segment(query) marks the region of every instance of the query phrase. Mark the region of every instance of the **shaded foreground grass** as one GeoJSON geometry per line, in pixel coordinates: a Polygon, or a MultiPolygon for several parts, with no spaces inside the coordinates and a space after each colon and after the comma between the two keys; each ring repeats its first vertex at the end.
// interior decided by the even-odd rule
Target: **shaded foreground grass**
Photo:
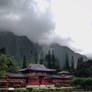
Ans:
{"type": "Polygon", "coordinates": [[[64,87],[60,88],[16,88],[13,90],[9,90],[6,88],[0,88],[0,92],[92,92],[92,91],[87,89],[88,90],[80,89],[76,89],[72,87],[64,87]]]}

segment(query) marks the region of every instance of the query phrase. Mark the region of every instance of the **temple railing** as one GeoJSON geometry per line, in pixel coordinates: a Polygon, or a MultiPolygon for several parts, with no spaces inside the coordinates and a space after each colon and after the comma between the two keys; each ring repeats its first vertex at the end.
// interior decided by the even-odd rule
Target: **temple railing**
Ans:
{"type": "Polygon", "coordinates": [[[48,76],[48,74],[44,73],[29,73],[26,75],[31,76],[48,76]]]}

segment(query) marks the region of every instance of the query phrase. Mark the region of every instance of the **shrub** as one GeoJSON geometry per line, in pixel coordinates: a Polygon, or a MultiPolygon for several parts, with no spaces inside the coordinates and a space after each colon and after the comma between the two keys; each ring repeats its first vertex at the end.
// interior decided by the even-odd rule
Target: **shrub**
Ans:
{"type": "Polygon", "coordinates": [[[72,85],[82,88],[92,88],[91,85],[92,87],[92,78],[74,78],[72,81],[72,85]]]}
{"type": "Polygon", "coordinates": [[[60,83],[56,83],[55,87],[61,87],[60,83]]]}
{"type": "Polygon", "coordinates": [[[15,85],[14,88],[21,88],[21,85],[15,85]]]}
{"type": "Polygon", "coordinates": [[[30,92],[32,92],[33,88],[29,87],[27,88],[26,89],[30,92]]]}

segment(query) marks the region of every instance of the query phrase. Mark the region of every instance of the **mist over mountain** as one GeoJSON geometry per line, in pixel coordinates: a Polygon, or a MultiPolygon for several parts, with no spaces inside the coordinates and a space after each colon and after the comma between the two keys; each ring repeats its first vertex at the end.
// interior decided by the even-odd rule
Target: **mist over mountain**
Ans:
{"type": "MultiPolygon", "coordinates": [[[[23,58],[23,56],[27,56],[26,57],[28,61],[31,57],[37,55],[35,56],[39,56],[42,51],[43,51],[45,55],[48,53],[48,50],[53,49],[54,49],[55,53],[55,55],[59,61],[61,66],[63,66],[65,62],[66,58],[65,56],[67,53],[69,57],[69,61],[71,64],[71,57],[74,56],[75,62],[75,64],[80,56],[81,56],[83,55],[81,55],[77,53],[76,53],[69,48],[65,46],[62,46],[58,44],[52,44],[48,46],[44,45],[45,46],[39,45],[38,44],[33,42],[30,40],[25,36],[18,36],[12,33],[13,32],[10,32],[6,31],[8,32],[2,31],[4,32],[0,32],[0,48],[4,48],[2,47],[6,48],[6,53],[7,55],[12,57],[13,58],[18,62],[21,63],[23,58]]],[[[87,57],[86,56],[82,56],[84,57],[84,60],[87,60],[87,57]]]]}

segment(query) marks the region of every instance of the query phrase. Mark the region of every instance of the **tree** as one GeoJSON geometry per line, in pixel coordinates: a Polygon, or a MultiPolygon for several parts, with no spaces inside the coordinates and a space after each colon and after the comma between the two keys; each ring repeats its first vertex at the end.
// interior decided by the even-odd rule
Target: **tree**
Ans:
{"type": "Polygon", "coordinates": [[[51,54],[52,58],[51,56],[52,61],[51,59],[52,63],[52,68],[55,69],[56,67],[55,63],[56,61],[55,53],[53,49],[52,52],[52,56],[51,54]]]}
{"type": "Polygon", "coordinates": [[[53,69],[57,69],[57,72],[61,71],[61,67],[60,66],[59,61],[56,57],[55,59],[55,68],[53,69]]]}
{"type": "Polygon", "coordinates": [[[38,61],[38,53],[36,51],[34,56],[35,58],[35,62],[37,65],[38,61]]]}
{"type": "Polygon", "coordinates": [[[45,59],[47,62],[47,64],[46,64],[48,68],[55,69],[57,69],[59,71],[60,70],[60,66],[59,61],[55,56],[55,53],[53,49],[51,54],[51,51],[49,50],[47,55],[46,55],[45,59]]]}
{"type": "Polygon", "coordinates": [[[46,54],[47,67],[49,68],[52,68],[51,63],[51,53],[49,49],[47,56],[46,54]]]}
{"type": "Polygon", "coordinates": [[[40,59],[40,64],[43,64],[44,63],[44,59],[43,52],[41,52],[40,59]]]}
{"type": "Polygon", "coordinates": [[[71,64],[71,71],[74,72],[75,68],[74,61],[74,57],[72,55],[71,64]]]}
{"type": "Polygon", "coordinates": [[[77,86],[79,86],[84,89],[84,88],[89,89],[87,88],[91,89],[90,88],[92,89],[92,78],[85,78],[81,77],[83,78],[78,77],[76,78],[75,78],[71,81],[72,83],[72,85],[77,86]]]}
{"type": "Polygon", "coordinates": [[[67,53],[65,59],[66,59],[65,63],[64,70],[69,71],[70,71],[70,68],[68,55],[67,53]]]}
{"type": "Polygon", "coordinates": [[[22,68],[26,68],[26,56],[24,56],[23,59],[23,64],[22,68]]]}
{"type": "Polygon", "coordinates": [[[9,57],[3,54],[1,54],[0,57],[0,76],[2,76],[6,73],[8,72],[13,73],[11,72],[16,72],[17,66],[15,62],[13,61],[14,60],[9,57]]]}
{"type": "Polygon", "coordinates": [[[77,70],[81,68],[81,64],[83,63],[83,57],[79,57],[77,63],[77,70]]]}
{"type": "Polygon", "coordinates": [[[81,62],[78,60],[77,68],[75,70],[75,75],[78,77],[92,77],[92,60],[89,60],[85,62],[81,62]]]}
{"type": "Polygon", "coordinates": [[[6,47],[5,49],[4,47],[0,49],[0,54],[6,54],[6,47]]]}

